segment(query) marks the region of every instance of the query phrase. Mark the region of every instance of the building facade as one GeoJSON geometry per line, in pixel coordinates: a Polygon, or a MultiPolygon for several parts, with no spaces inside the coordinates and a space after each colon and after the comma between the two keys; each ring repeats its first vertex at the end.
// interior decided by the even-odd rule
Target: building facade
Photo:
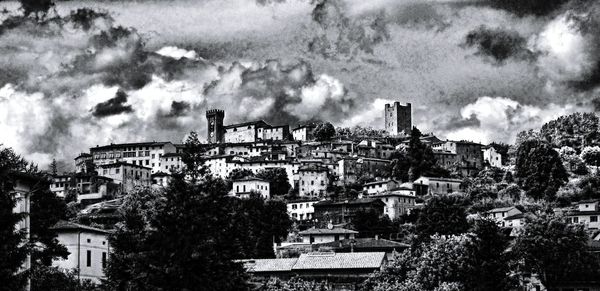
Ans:
{"type": "Polygon", "coordinates": [[[299,200],[297,201],[292,201],[287,203],[287,210],[288,214],[292,220],[301,221],[307,221],[313,219],[314,211],[313,204],[319,201],[311,200],[299,200]]]}
{"type": "Polygon", "coordinates": [[[299,196],[302,197],[321,198],[325,196],[329,182],[328,175],[329,169],[323,166],[312,164],[314,165],[307,165],[299,167],[298,171],[299,179],[298,192],[299,190],[299,196]]]}
{"type": "Polygon", "coordinates": [[[152,169],[147,167],[131,164],[124,162],[115,162],[117,163],[99,165],[98,174],[103,177],[107,177],[112,179],[113,183],[120,185],[121,189],[121,193],[130,193],[135,189],[139,187],[149,187],[152,183],[151,173],[152,169]]]}
{"type": "Polygon", "coordinates": [[[208,127],[207,134],[207,141],[210,143],[219,143],[223,142],[224,128],[224,114],[225,114],[223,110],[215,109],[210,110],[206,111],[206,115],[208,127]]]}
{"type": "Polygon", "coordinates": [[[270,183],[267,181],[259,178],[251,177],[249,178],[241,179],[233,181],[232,194],[239,198],[249,198],[252,193],[258,194],[264,199],[270,199],[270,183]]]}
{"type": "Polygon", "coordinates": [[[134,143],[112,144],[104,146],[97,146],[89,149],[93,157],[94,164],[98,167],[101,165],[112,164],[118,162],[125,162],[130,164],[142,166],[150,168],[152,173],[158,172],[162,170],[161,158],[164,154],[177,152],[176,147],[170,142],[144,142],[140,143],[134,143]]]}
{"type": "Polygon", "coordinates": [[[433,195],[448,194],[461,191],[462,189],[462,180],[456,179],[444,178],[430,177],[422,176],[413,182],[413,187],[416,191],[416,195],[420,196],[427,195],[433,195]]]}

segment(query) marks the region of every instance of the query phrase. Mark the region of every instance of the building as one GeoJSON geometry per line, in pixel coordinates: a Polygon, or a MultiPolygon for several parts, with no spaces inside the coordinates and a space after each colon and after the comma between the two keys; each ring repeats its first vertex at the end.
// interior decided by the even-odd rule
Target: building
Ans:
{"type": "Polygon", "coordinates": [[[401,183],[395,180],[391,179],[390,180],[386,180],[378,181],[367,183],[363,185],[363,192],[366,192],[369,196],[389,191],[398,188],[401,183]]]}
{"type": "Polygon", "coordinates": [[[313,132],[313,131],[316,127],[316,126],[312,124],[308,124],[306,125],[302,125],[297,127],[292,130],[292,136],[295,142],[296,141],[310,141],[314,139],[313,132]]]}
{"type": "Polygon", "coordinates": [[[82,153],[73,160],[75,160],[76,172],[79,173],[83,172],[84,173],[89,173],[93,171],[94,169],[93,155],[86,153],[82,153]]]}
{"type": "Polygon", "coordinates": [[[110,249],[108,238],[110,232],[105,230],[65,221],[61,221],[51,228],[56,232],[59,243],[65,246],[69,252],[69,254],[66,260],[60,259],[53,261],[53,266],[66,270],[76,270],[77,276],[80,280],[90,280],[96,283],[100,283],[105,276],[103,271],[106,266],[110,249]]]}
{"type": "Polygon", "coordinates": [[[374,178],[384,176],[388,174],[390,169],[391,161],[386,159],[372,158],[366,157],[362,157],[358,156],[359,160],[357,161],[360,166],[362,173],[374,178]]]}
{"type": "Polygon", "coordinates": [[[384,113],[385,127],[386,132],[393,136],[402,135],[409,135],[412,129],[412,114],[411,103],[407,103],[406,105],[403,105],[399,102],[395,102],[392,104],[386,104],[384,113]]]}
{"type": "Polygon", "coordinates": [[[338,161],[338,170],[337,174],[339,183],[343,185],[352,184],[357,182],[357,176],[360,171],[358,162],[358,158],[352,157],[346,157],[338,161]]]}
{"type": "Polygon", "coordinates": [[[207,141],[210,143],[222,143],[224,139],[223,137],[224,135],[224,114],[225,114],[223,110],[215,109],[210,110],[206,111],[206,115],[208,127],[207,134],[207,141]]]}
{"type": "Polygon", "coordinates": [[[356,234],[358,234],[357,231],[341,228],[336,228],[330,224],[328,228],[312,228],[299,232],[302,237],[302,241],[304,244],[323,243],[338,241],[342,239],[354,239],[356,234]]]}
{"type": "Polygon", "coordinates": [[[319,201],[314,200],[298,200],[296,201],[291,201],[287,203],[287,210],[288,214],[292,220],[299,221],[307,221],[313,219],[314,211],[313,204],[319,201]]]}
{"type": "Polygon", "coordinates": [[[270,182],[259,178],[254,177],[245,178],[233,181],[232,195],[241,198],[249,198],[251,193],[259,194],[264,199],[270,199],[270,182]]]}
{"type": "MultiPolygon", "coordinates": [[[[14,185],[12,191],[9,195],[13,195],[15,202],[12,213],[17,213],[24,214],[23,219],[16,224],[16,230],[23,231],[26,233],[26,239],[30,239],[30,231],[31,227],[30,220],[30,209],[32,188],[39,182],[38,178],[25,173],[13,173],[12,175],[14,185]]],[[[17,272],[27,272],[31,267],[31,256],[28,254],[19,271],[17,272]]],[[[29,278],[25,289],[26,291],[30,290],[29,278]]]]}
{"type": "Polygon", "coordinates": [[[177,148],[170,142],[143,142],[139,143],[134,143],[112,144],[104,146],[97,146],[90,149],[94,163],[97,169],[100,165],[111,164],[118,162],[124,162],[135,165],[147,167],[151,168],[151,173],[155,173],[162,170],[161,163],[161,158],[164,154],[177,152],[177,148]]]}
{"type": "Polygon", "coordinates": [[[289,125],[273,126],[261,120],[258,121],[248,122],[223,126],[224,132],[223,141],[226,143],[250,143],[265,140],[282,141],[287,139],[289,135],[289,125]]]}
{"type": "Polygon", "coordinates": [[[461,191],[462,189],[462,180],[456,179],[445,178],[431,177],[422,176],[413,182],[413,187],[416,191],[416,195],[420,196],[427,195],[431,195],[448,194],[461,191]]]}
{"type": "Polygon", "coordinates": [[[118,161],[114,163],[100,165],[98,168],[98,172],[99,176],[111,178],[114,183],[120,185],[121,189],[121,193],[130,193],[140,187],[149,187],[152,183],[151,173],[152,169],[147,167],[118,161]]]}
{"type": "MultiPolygon", "coordinates": [[[[448,141],[432,144],[432,149],[436,151],[450,153],[455,155],[455,163],[450,170],[454,170],[455,167],[463,177],[467,177],[471,176],[479,172],[483,167],[483,153],[481,144],[468,141],[448,141]]],[[[445,163],[440,165],[446,167],[445,163]]]]}
{"type": "Polygon", "coordinates": [[[67,175],[54,175],[52,178],[52,182],[50,185],[50,191],[54,193],[59,197],[64,198],[66,195],[69,189],[71,189],[71,176],[67,175]]]}
{"type": "Polygon", "coordinates": [[[160,158],[159,163],[162,167],[160,171],[168,173],[173,173],[180,172],[183,168],[184,166],[182,160],[182,154],[180,153],[165,153],[167,154],[163,154],[160,158]]]}
{"type": "Polygon", "coordinates": [[[97,175],[94,173],[90,174],[84,173],[77,173],[71,178],[75,181],[72,185],[73,189],[77,195],[77,202],[93,203],[119,195],[121,192],[121,186],[114,183],[112,178],[97,175]]]}
{"type": "Polygon", "coordinates": [[[172,177],[170,174],[162,172],[158,172],[151,175],[152,185],[156,187],[165,187],[169,185],[171,181],[172,177]]]}
{"type": "Polygon", "coordinates": [[[295,276],[299,277],[306,280],[326,280],[328,285],[329,290],[356,290],[356,285],[371,275],[374,271],[380,271],[387,263],[386,252],[358,252],[350,253],[316,252],[312,253],[302,254],[296,258],[242,260],[247,273],[256,278],[265,279],[276,277],[285,280],[295,276]]]}
{"type": "Polygon", "coordinates": [[[497,152],[495,148],[491,146],[487,146],[487,147],[482,148],[484,162],[488,163],[491,167],[501,167],[502,165],[502,158],[501,154],[497,152]]]}
{"type": "Polygon", "coordinates": [[[499,226],[504,227],[521,227],[521,221],[524,217],[523,216],[523,212],[513,206],[508,206],[510,207],[495,208],[486,212],[485,217],[495,220],[499,226]]]}
{"type": "Polygon", "coordinates": [[[298,187],[300,197],[306,197],[321,198],[325,196],[329,182],[328,177],[329,168],[315,164],[309,164],[298,168],[299,183],[298,187]]]}
{"type": "Polygon", "coordinates": [[[385,252],[388,260],[389,261],[394,259],[394,255],[402,252],[410,248],[410,245],[394,241],[375,237],[377,238],[365,238],[345,239],[331,242],[312,245],[313,249],[320,252],[350,253],[359,252],[385,252]]]}
{"type": "Polygon", "coordinates": [[[383,215],[384,211],[385,203],[379,199],[371,198],[365,198],[363,199],[359,199],[343,201],[323,201],[313,204],[313,207],[315,212],[314,217],[319,222],[330,222],[335,224],[352,222],[352,221],[357,211],[374,211],[379,216],[383,215]]]}
{"type": "Polygon", "coordinates": [[[584,200],[577,203],[577,209],[572,211],[567,212],[566,217],[567,222],[575,224],[582,224],[588,229],[600,229],[600,224],[599,219],[600,213],[599,200],[584,200]]]}
{"type": "Polygon", "coordinates": [[[370,197],[378,199],[385,203],[384,210],[384,214],[388,216],[392,220],[398,219],[401,215],[409,214],[412,209],[415,208],[416,200],[416,192],[409,188],[397,188],[396,190],[384,192],[370,197]]]}

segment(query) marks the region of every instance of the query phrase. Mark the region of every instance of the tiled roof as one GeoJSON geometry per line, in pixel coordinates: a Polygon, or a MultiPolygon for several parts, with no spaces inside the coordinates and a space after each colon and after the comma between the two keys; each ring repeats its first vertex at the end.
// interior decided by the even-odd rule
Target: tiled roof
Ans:
{"type": "Polygon", "coordinates": [[[56,230],[83,230],[91,232],[103,233],[107,234],[110,233],[109,231],[84,225],[61,220],[52,227],[51,228],[51,229],[56,230]]]}
{"type": "Polygon", "coordinates": [[[252,260],[244,262],[244,264],[248,272],[278,272],[291,271],[293,267],[297,262],[298,258],[284,258],[282,259],[262,259],[252,260]]]}
{"type": "Polygon", "coordinates": [[[113,144],[102,146],[98,146],[90,148],[90,151],[102,150],[106,149],[115,148],[130,147],[151,146],[162,146],[171,142],[158,142],[154,141],[152,142],[147,142],[131,143],[127,143],[113,144]]]}
{"type": "Polygon", "coordinates": [[[411,247],[407,244],[402,243],[384,239],[366,238],[358,238],[356,239],[345,239],[338,241],[331,242],[319,244],[317,245],[321,246],[337,248],[339,247],[342,248],[350,247],[352,245],[355,249],[366,248],[392,248],[403,249],[411,247]]]}
{"type": "Polygon", "coordinates": [[[381,267],[385,258],[385,252],[358,252],[354,253],[316,253],[302,254],[298,259],[292,269],[296,270],[335,269],[354,269],[377,268],[381,267]]]}
{"type": "Polygon", "coordinates": [[[314,204],[316,206],[320,206],[341,205],[349,205],[360,204],[383,203],[380,199],[372,198],[362,198],[364,199],[360,199],[341,201],[337,201],[335,202],[330,200],[322,201],[319,202],[314,204]]]}
{"type": "Polygon", "coordinates": [[[302,231],[299,232],[300,235],[315,234],[358,234],[358,232],[357,231],[341,228],[336,228],[330,229],[324,228],[320,229],[313,228],[302,231]]]}
{"type": "Polygon", "coordinates": [[[519,213],[517,214],[505,217],[504,220],[506,220],[521,219],[525,217],[526,216],[522,213],[519,213]]]}
{"type": "Polygon", "coordinates": [[[228,125],[223,127],[225,129],[235,128],[240,127],[252,125],[259,126],[267,127],[271,127],[272,126],[262,120],[258,120],[258,121],[247,122],[235,124],[228,125]]]}
{"type": "Polygon", "coordinates": [[[366,183],[362,186],[372,185],[383,184],[391,182],[398,183],[398,181],[391,179],[389,180],[376,181],[372,182],[366,183]]]}

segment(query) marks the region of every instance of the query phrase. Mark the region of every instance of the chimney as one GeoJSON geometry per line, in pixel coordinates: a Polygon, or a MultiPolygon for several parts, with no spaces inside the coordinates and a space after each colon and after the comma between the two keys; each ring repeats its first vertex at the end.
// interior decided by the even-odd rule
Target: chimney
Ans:
{"type": "Polygon", "coordinates": [[[379,235],[375,235],[375,240],[379,240],[379,235]]]}

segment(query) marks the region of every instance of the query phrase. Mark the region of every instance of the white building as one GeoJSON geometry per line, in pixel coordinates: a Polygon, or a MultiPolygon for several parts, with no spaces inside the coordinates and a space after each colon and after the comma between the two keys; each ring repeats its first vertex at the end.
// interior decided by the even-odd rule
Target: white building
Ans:
{"type": "Polygon", "coordinates": [[[56,175],[52,177],[52,182],[50,185],[50,191],[54,193],[59,197],[63,198],[66,196],[67,192],[71,187],[71,176],[67,175],[56,175]]]}
{"type": "Polygon", "coordinates": [[[328,179],[328,168],[319,165],[313,164],[302,166],[298,169],[299,181],[299,197],[308,197],[319,198],[325,196],[329,180],[328,179]]]}
{"type": "Polygon", "coordinates": [[[293,139],[296,141],[309,141],[313,139],[313,131],[316,127],[313,125],[303,125],[293,129],[292,132],[293,139]]]}
{"type": "Polygon", "coordinates": [[[386,180],[378,181],[367,183],[363,185],[363,191],[367,193],[369,196],[389,191],[398,188],[401,183],[395,180],[391,179],[390,180],[386,180]]]}
{"type": "Polygon", "coordinates": [[[67,248],[70,254],[66,260],[60,259],[53,261],[53,265],[62,269],[69,270],[75,270],[78,276],[81,280],[88,279],[96,283],[100,283],[100,280],[105,277],[103,270],[106,266],[110,249],[109,242],[107,238],[109,232],[105,230],[65,221],[61,221],[51,228],[57,233],[58,241],[67,248]]]}
{"type": "Polygon", "coordinates": [[[302,221],[309,220],[313,219],[314,211],[313,204],[319,201],[311,200],[300,200],[287,203],[287,210],[288,214],[292,220],[302,221]]]}
{"type": "Polygon", "coordinates": [[[151,175],[152,169],[148,167],[118,161],[114,163],[99,165],[98,168],[98,172],[99,176],[110,178],[112,179],[113,183],[121,185],[121,193],[130,193],[135,189],[139,187],[149,187],[152,183],[151,175]]]}
{"type": "Polygon", "coordinates": [[[510,207],[495,208],[486,212],[485,217],[495,220],[499,226],[504,227],[518,227],[522,225],[523,214],[520,210],[513,206],[508,206],[510,207]]]}
{"type": "Polygon", "coordinates": [[[398,219],[401,215],[409,214],[412,209],[415,208],[416,196],[415,191],[411,189],[407,188],[399,188],[392,191],[384,192],[370,197],[373,198],[377,198],[385,203],[384,210],[384,214],[388,216],[392,220],[398,219]]]}
{"type": "Polygon", "coordinates": [[[267,181],[259,178],[251,177],[233,181],[232,195],[241,198],[249,198],[251,193],[261,194],[259,195],[264,199],[270,199],[270,183],[267,181]]]}
{"type": "Polygon", "coordinates": [[[420,196],[427,195],[432,195],[447,194],[462,191],[462,180],[458,179],[431,177],[422,176],[413,182],[413,187],[416,191],[416,194],[420,196]]]}
{"type": "Polygon", "coordinates": [[[487,147],[483,148],[482,147],[483,157],[484,161],[488,162],[492,167],[501,167],[502,165],[502,158],[501,154],[496,151],[494,147],[490,146],[487,147]]]}
{"type": "Polygon", "coordinates": [[[340,228],[334,228],[331,224],[330,227],[321,229],[312,228],[299,232],[299,235],[302,235],[303,243],[307,244],[322,243],[337,241],[345,239],[354,239],[356,234],[358,234],[357,231],[340,228]]]}
{"type": "Polygon", "coordinates": [[[600,229],[600,223],[598,218],[600,217],[600,211],[599,200],[586,200],[578,202],[576,211],[571,211],[567,213],[567,222],[575,224],[582,224],[588,229],[600,229]]]}
{"type": "Polygon", "coordinates": [[[160,162],[161,168],[158,172],[173,173],[178,172],[182,170],[183,168],[183,164],[181,156],[182,156],[181,153],[164,153],[160,158],[160,162]]]}
{"type": "Polygon", "coordinates": [[[126,162],[132,164],[151,168],[152,173],[158,172],[162,170],[161,158],[164,154],[177,152],[176,147],[170,142],[143,142],[139,143],[134,143],[112,144],[104,146],[97,146],[89,149],[93,157],[93,160],[96,166],[107,164],[111,164],[120,161],[126,162]]]}

